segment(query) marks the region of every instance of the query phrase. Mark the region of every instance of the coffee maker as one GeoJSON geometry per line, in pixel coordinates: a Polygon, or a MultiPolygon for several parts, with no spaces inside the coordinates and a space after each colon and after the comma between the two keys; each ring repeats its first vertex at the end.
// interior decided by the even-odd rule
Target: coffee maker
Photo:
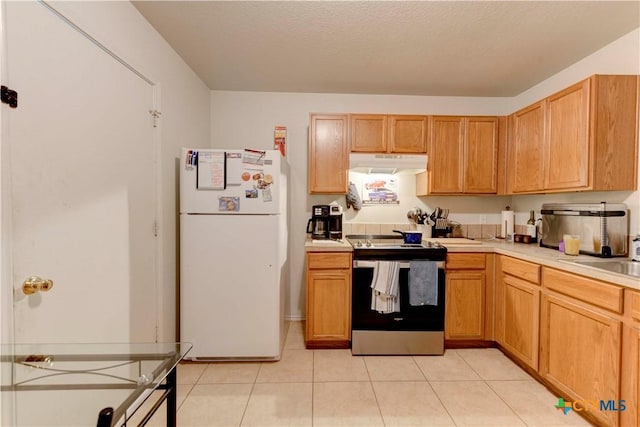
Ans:
{"type": "Polygon", "coordinates": [[[307,224],[307,233],[311,234],[312,239],[322,240],[323,239],[330,239],[330,226],[331,222],[330,207],[329,205],[314,205],[312,208],[312,217],[307,224]]]}

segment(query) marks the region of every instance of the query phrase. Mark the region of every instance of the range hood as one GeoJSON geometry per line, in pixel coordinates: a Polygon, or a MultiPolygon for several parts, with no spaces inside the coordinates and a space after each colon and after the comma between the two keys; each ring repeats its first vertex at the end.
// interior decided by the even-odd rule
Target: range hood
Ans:
{"type": "Polygon", "coordinates": [[[376,173],[385,174],[408,173],[417,174],[425,171],[427,166],[427,155],[413,154],[388,154],[350,153],[349,158],[349,170],[369,174],[376,173]]]}

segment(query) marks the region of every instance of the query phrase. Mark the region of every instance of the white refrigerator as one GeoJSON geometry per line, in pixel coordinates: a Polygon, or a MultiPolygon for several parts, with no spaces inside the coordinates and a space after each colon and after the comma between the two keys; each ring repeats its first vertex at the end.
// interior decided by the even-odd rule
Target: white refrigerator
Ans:
{"type": "Polygon", "coordinates": [[[277,150],[199,149],[182,148],[180,169],[180,341],[193,343],[193,350],[188,354],[190,360],[276,360],[280,358],[284,337],[284,295],[287,278],[287,186],[286,161],[277,150]]]}

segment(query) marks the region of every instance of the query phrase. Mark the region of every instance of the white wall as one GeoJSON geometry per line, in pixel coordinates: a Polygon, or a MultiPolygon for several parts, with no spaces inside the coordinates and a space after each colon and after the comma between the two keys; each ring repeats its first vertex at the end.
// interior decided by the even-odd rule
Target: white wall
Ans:
{"type": "Polygon", "coordinates": [[[209,141],[210,93],[206,86],[129,2],[120,1],[72,2],[54,2],[50,4],[77,25],[154,82],[159,88],[158,108],[162,113],[159,124],[160,159],[159,164],[161,181],[159,185],[160,207],[160,248],[159,271],[160,289],[158,305],[160,314],[159,341],[175,341],[177,265],[176,249],[177,245],[177,162],[180,146],[207,146],[209,141]]]}
{"type": "MultiPolygon", "coordinates": [[[[293,319],[304,317],[305,296],[304,289],[304,250],[305,228],[312,204],[323,204],[336,200],[344,205],[344,196],[310,196],[307,192],[307,131],[310,113],[339,113],[346,112],[411,114],[505,115],[594,73],[640,73],[638,69],[639,34],[638,29],[587,58],[514,98],[420,97],[416,96],[317,94],[307,93],[272,93],[211,91],[211,148],[230,147],[235,148],[252,147],[266,149],[272,147],[274,125],[284,125],[288,128],[287,157],[291,167],[290,206],[290,271],[291,285],[288,296],[288,316],[293,319]]],[[[364,208],[360,213],[346,212],[345,220],[356,222],[385,222],[406,221],[405,214],[409,207],[418,206],[429,209],[438,206],[452,209],[451,219],[466,223],[480,223],[480,214],[484,214],[487,223],[499,223],[500,212],[507,203],[517,204],[517,223],[526,224],[529,208],[539,210],[542,200],[548,201],[548,196],[484,197],[431,197],[407,198],[399,208],[381,207],[364,208]]],[[[638,210],[637,193],[618,194],[557,195],[554,199],[572,201],[583,197],[607,200],[613,202],[623,198],[633,210],[632,215],[637,224],[638,210]]],[[[632,230],[640,231],[636,225],[632,230]]]]}

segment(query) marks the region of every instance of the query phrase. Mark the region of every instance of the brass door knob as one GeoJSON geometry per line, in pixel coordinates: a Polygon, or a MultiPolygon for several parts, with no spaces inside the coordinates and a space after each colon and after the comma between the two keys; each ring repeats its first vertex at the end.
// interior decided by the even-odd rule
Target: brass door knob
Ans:
{"type": "Polygon", "coordinates": [[[31,276],[26,279],[23,283],[22,289],[24,294],[29,295],[39,292],[46,292],[50,290],[53,286],[53,281],[48,279],[43,279],[37,276],[31,276]]]}

